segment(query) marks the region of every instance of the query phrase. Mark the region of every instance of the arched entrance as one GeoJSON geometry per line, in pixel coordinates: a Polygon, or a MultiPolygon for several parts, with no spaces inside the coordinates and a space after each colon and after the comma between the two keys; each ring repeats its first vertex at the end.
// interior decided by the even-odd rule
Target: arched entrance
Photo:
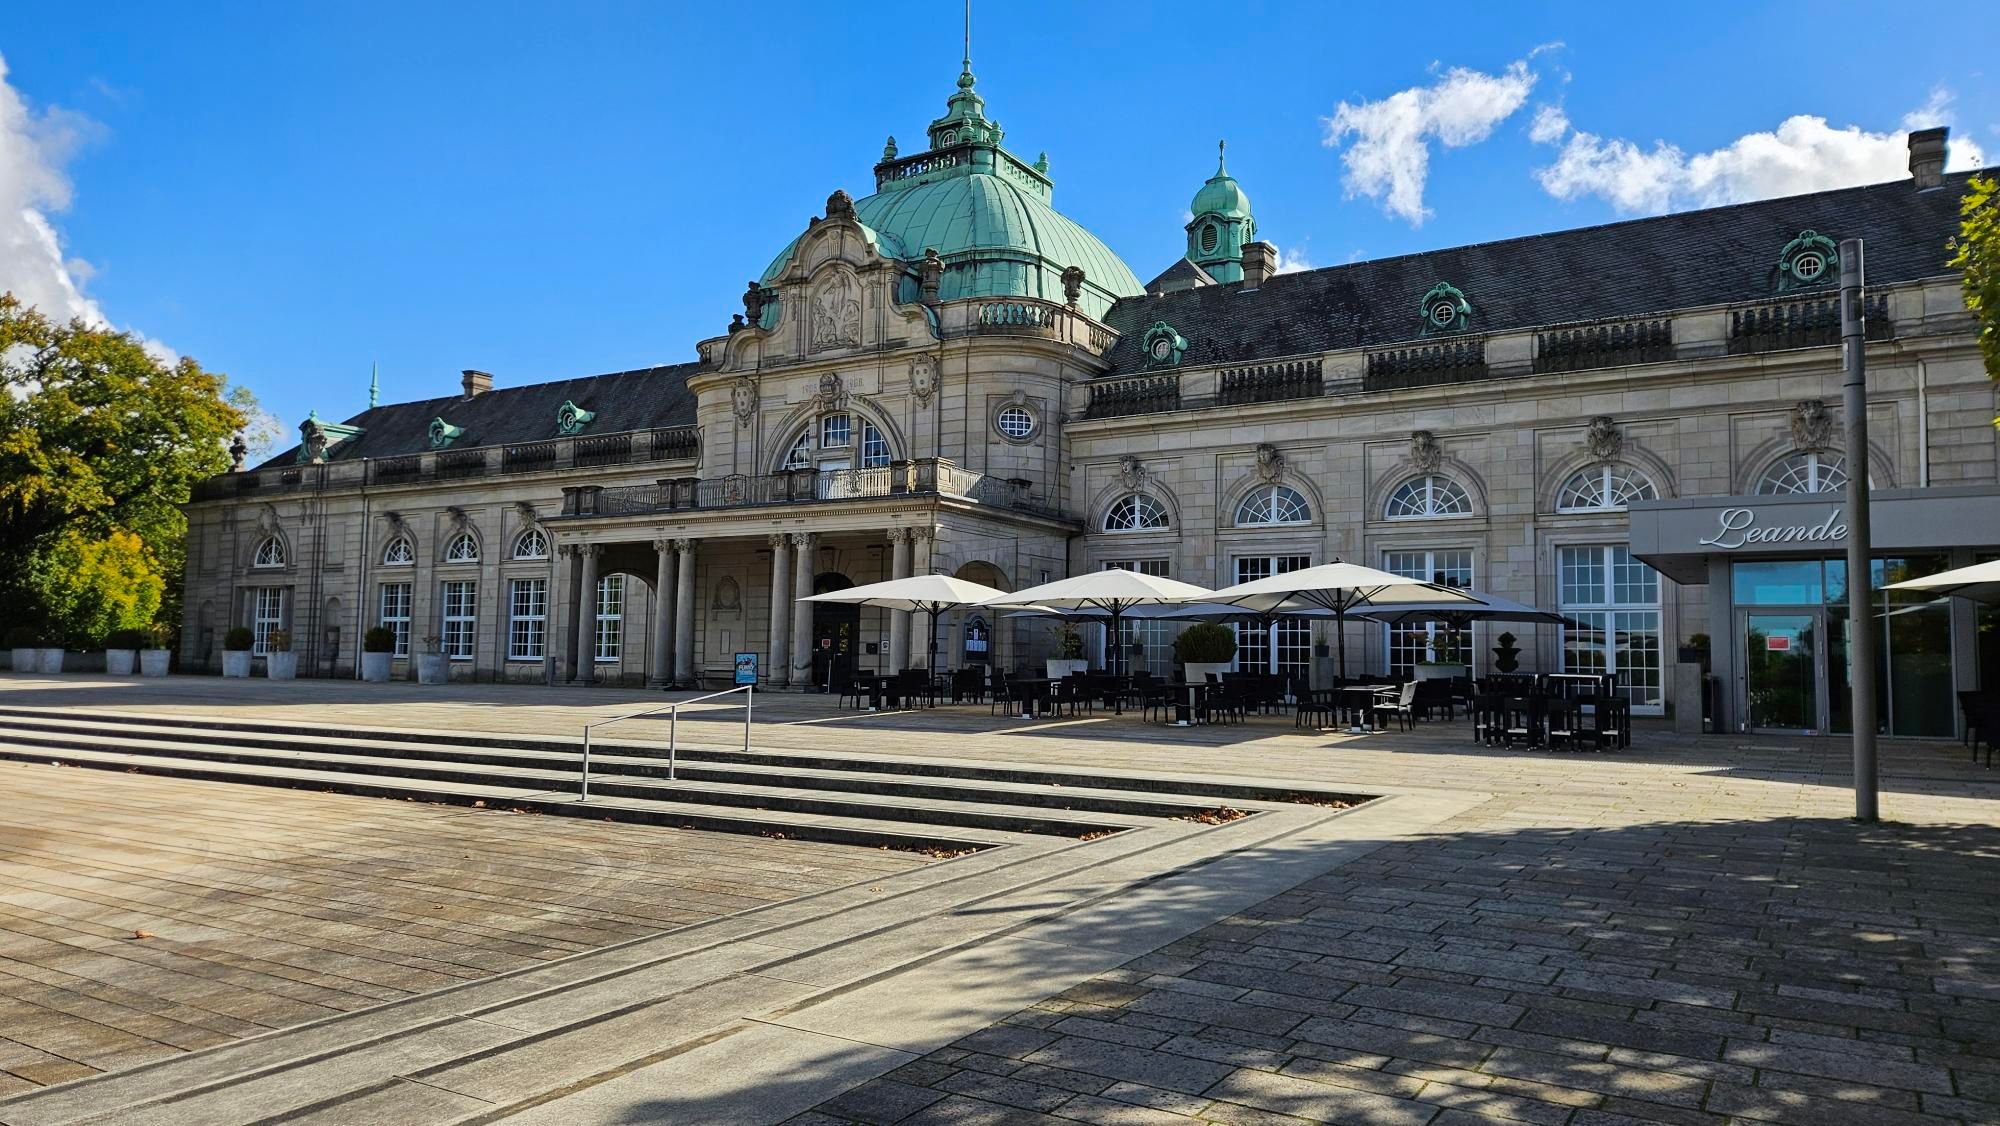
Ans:
{"type": "MultiPolygon", "coordinates": [[[[845,688],[853,673],[855,652],[859,634],[860,606],[849,604],[813,602],[811,672],[811,686],[821,690],[839,690],[845,688]]],[[[834,571],[816,575],[813,588],[815,595],[849,588],[855,585],[846,575],[834,571]]]]}

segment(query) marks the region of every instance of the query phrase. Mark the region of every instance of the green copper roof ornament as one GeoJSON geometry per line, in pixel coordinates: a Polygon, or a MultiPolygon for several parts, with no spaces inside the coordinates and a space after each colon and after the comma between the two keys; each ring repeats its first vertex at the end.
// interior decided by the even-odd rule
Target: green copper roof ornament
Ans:
{"type": "Polygon", "coordinates": [[[1144,332],[1143,341],[1148,366],[1154,367],[1179,365],[1188,343],[1172,326],[1163,321],[1156,321],[1144,332]]]}
{"type": "Polygon", "coordinates": [[[363,432],[361,427],[329,422],[318,417],[315,410],[310,410],[308,417],[300,426],[300,446],[294,461],[300,464],[310,464],[324,462],[331,457],[336,447],[363,432]]]}
{"type": "Polygon", "coordinates": [[[898,147],[894,136],[890,134],[887,138],[881,158],[884,162],[896,159],[898,155],[898,147]]]}
{"type": "Polygon", "coordinates": [[[557,424],[559,432],[564,435],[573,435],[580,432],[596,417],[596,413],[579,407],[571,401],[566,401],[557,412],[557,424]]]}
{"type": "Polygon", "coordinates": [[[1463,293],[1450,284],[1440,281],[1425,294],[1420,305],[1422,324],[1420,335],[1428,336],[1468,332],[1471,306],[1463,293]]]}
{"type": "Polygon", "coordinates": [[[1186,258],[1201,267],[1219,283],[1240,282],[1243,278],[1242,266],[1243,246],[1255,238],[1256,226],[1248,197],[1226,168],[1226,141],[1218,141],[1218,168],[1197,193],[1190,204],[1191,220],[1185,227],[1188,237],[1186,258]]]}
{"type": "Polygon", "coordinates": [[[369,392],[369,408],[374,410],[379,404],[379,363],[371,363],[371,382],[369,392]]]}
{"type": "Polygon", "coordinates": [[[1046,176],[1049,169],[1049,162],[1046,150],[1042,150],[1034,164],[1035,171],[1046,176]]]}
{"type": "Polygon", "coordinates": [[[429,447],[433,449],[441,449],[447,447],[464,433],[463,428],[448,423],[440,417],[436,417],[429,423],[427,430],[429,447]]]}
{"type": "Polygon", "coordinates": [[[1809,228],[1788,242],[1782,250],[1775,270],[1777,291],[1782,293],[1825,285],[1839,276],[1839,255],[1834,240],[1809,228]]]}

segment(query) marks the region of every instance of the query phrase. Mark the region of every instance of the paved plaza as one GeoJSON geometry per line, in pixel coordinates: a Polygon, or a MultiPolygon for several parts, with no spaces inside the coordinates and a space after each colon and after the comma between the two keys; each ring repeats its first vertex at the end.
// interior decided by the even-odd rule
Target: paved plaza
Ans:
{"type": "MultiPolygon", "coordinates": [[[[531,1108],[429,1076],[438,1121],[918,1123],[1541,1123],[1582,1126],[1652,1123],[1918,1124],[2000,1122],[2000,782],[1955,743],[1885,742],[1881,826],[1855,826],[1841,740],[1679,736],[1643,724],[1630,751],[1598,754],[1487,749],[1470,743],[1464,721],[1366,737],[1295,731],[1289,716],[1184,732],[1107,716],[1033,722],[990,716],[985,705],[876,715],[837,711],[825,699],[773,695],[758,704],[756,747],[1143,774],[1282,779],[1393,797],[1325,820],[1317,846],[1236,857],[1237,899],[1201,914],[1165,910],[1120,934],[1116,958],[1094,964],[1042,946],[1049,964],[973,959],[947,941],[837,989],[890,985],[901,1006],[856,1006],[843,1021],[800,1019],[826,996],[774,990],[705,1049],[588,1074],[531,1108]],[[806,1029],[825,1047],[817,1057],[769,1046],[806,1029]],[[1000,978],[1027,978],[1021,1003],[994,1012],[1000,978]]],[[[990,859],[929,862],[906,854],[82,770],[6,765],[0,991],[17,1012],[63,985],[15,968],[60,931],[101,965],[81,1016],[124,1010],[172,1053],[305,1018],[336,976],[352,982],[354,1007],[842,883],[926,879],[990,859]],[[195,957],[277,1015],[197,1020],[153,984],[166,957],[195,957]],[[135,924],[162,895],[180,896],[199,934],[135,924]],[[310,981],[290,980],[273,946],[321,930],[309,945],[310,981]],[[269,935],[272,918],[323,906],[327,918],[269,935]],[[585,856],[580,878],[550,865],[585,856]]],[[[79,707],[210,718],[561,735],[660,698],[637,692],[247,682],[5,678],[0,706],[79,707]]],[[[0,1068],[38,1085],[148,1058],[104,1049],[87,1061],[19,1038],[6,1021],[0,1068]]],[[[82,1121],[77,1103],[0,1102],[0,1123],[82,1121]]],[[[682,738],[719,747],[741,737],[740,712],[683,721],[682,738]]],[[[365,1100],[320,1108],[300,1121],[387,1121],[365,1100]]],[[[1121,919],[1118,897],[1086,909],[1121,919]]]]}

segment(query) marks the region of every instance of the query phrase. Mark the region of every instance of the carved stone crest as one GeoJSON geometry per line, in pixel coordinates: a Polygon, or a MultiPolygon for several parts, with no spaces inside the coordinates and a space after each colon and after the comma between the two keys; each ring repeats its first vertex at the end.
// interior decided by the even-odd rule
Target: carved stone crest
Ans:
{"type": "Polygon", "coordinates": [[[1443,455],[1442,449],[1433,432],[1426,430],[1415,430],[1411,435],[1408,454],[1411,464],[1420,471],[1427,473],[1433,473],[1440,467],[1443,455]]]}
{"type": "Polygon", "coordinates": [[[1142,487],[1147,479],[1147,472],[1137,455],[1121,455],[1117,473],[1118,479],[1127,489],[1136,491],[1142,487]]]}
{"type": "Polygon", "coordinates": [[[1257,472],[1258,476],[1267,483],[1274,482],[1283,474],[1285,467],[1285,458],[1275,445],[1264,443],[1256,446],[1257,472]]]}
{"type": "Polygon", "coordinates": [[[1622,452],[1624,438],[1616,422],[1608,416],[1597,416],[1590,421],[1584,444],[1593,459],[1604,461],[1616,459],[1622,452]]]}
{"type": "Polygon", "coordinates": [[[912,393],[920,406],[928,406],[937,388],[936,364],[930,355],[920,355],[911,361],[909,377],[912,393]]]}
{"type": "Polygon", "coordinates": [[[732,409],[740,427],[749,425],[756,412],[759,397],[756,381],[747,376],[742,376],[735,381],[731,391],[732,409]]]}
{"type": "Polygon", "coordinates": [[[828,372],[819,377],[817,390],[812,399],[815,409],[820,412],[836,410],[844,407],[849,399],[841,376],[836,372],[828,372]]]}
{"type": "Polygon", "coordinates": [[[1793,408],[1789,421],[1789,427],[1794,445],[1801,450],[1817,450],[1830,448],[1834,435],[1834,420],[1823,401],[1815,399],[1798,402],[1793,408]]]}
{"type": "Polygon", "coordinates": [[[862,312],[860,291],[855,279],[843,272],[828,278],[815,290],[811,305],[812,315],[810,349],[816,351],[839,347],[854,347],[860,345],[862,312]]]}

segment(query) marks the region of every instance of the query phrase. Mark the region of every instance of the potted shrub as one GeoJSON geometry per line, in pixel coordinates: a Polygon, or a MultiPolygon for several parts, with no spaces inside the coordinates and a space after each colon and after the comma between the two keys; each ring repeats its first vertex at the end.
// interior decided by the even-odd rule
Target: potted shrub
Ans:
{"type": "Polygon", "coordinates": [[[116,676],[128,676],[134,673],[139,650],[145,641],[143,632],[135,629],[121,629],[110,634],[106,640],[106,673],[116,676]]]}
{"type": "Polygon", "coordinates": [[[1212,673],[1218,676],[1229,671],[1239,648],[1234,629],[1218,623],[1203,622],[1190,625],[1181,631],[1174,643],[1175,658],[1182,665],[1188,683],[1202,683],[1212,673]]]}
{"type": "Polygon", "coordinates": [[[146,633],[146,644],[139,654],[140,676],[156,678],[168,676],[171,664],[171,631],[163,625],[153,625],[146,633]]]}
{"type": "Polygon", "coordinates": [[[1518,670],[1520,649],[1515,645],[1515,636],[1510,632],[1502,632],[1497,639],[1498,644],[1491,648],[1495,658],[1494,665],[1495,670],[1502,673],[1513,673],[1518,670]]]}
{"type": "Polygon", "coordinates": [[[417,679],[420,684],[444,684],[448,677],[448,668],[447,657],[441,650],[442,637],[432,634],[424,639],[425,651],[417,656],[417,679]]]}
{"type": "Polygon", "coordinates": [[[289,630],[272,630],[266,636],[266,670],[268,679],[279,680],[296,679],[298,656],[291,648],[291,636],[289,630]]]}
{"type": "Polygon", "coordinates": [[[252,671],[254,636],[249,628],[240,626],[229,629],[224,636],[223,672],[224,678],[248,678],[252,671]]]}
{"type": "Polygon", "coordinates": [[[7,630],[4,640],[10,651],[12,670],[17,673],[32,673],[37,670],[39,650],[41,646],[41,637],[37,631],[27,626],[18,626],[7,630]]]}
{"type": "Polygon", "coordinates": [[[391,679],[396,637],[394,629],[378,626],[367,630],[363,638],[362,678],[365,682],[384,683],[391,679]]]}
{"type": "Polygon", "coordinates": [[[1051,631],[1057,640],[1058,657],[1046,658],[1046,675],[1051,679],[1060,679],[1074,673],[1088,672],[1088,662],[1084,655],[1084,640],[1080,632],[1072,624],[1064,623],[1051,631]]]}

